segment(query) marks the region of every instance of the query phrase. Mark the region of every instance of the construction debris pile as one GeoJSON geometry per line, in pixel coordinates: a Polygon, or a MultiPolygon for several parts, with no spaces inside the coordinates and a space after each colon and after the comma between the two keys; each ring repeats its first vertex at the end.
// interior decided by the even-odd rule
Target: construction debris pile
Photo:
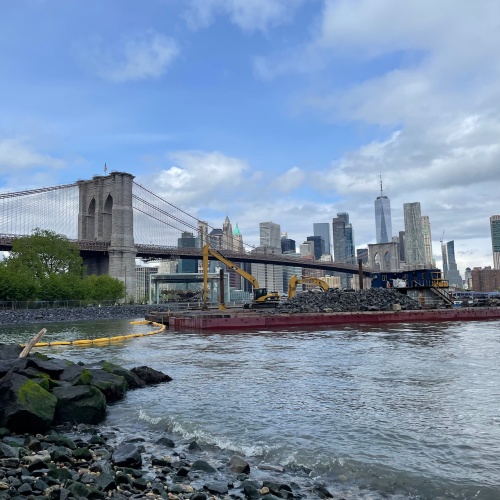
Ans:
{"type": "Polygon", "coordinates": [[[414,310],[421,309],[420,304],[415,300],[393,289],[373,288],[359,291],[336,289],[330,289],[326,292],[314,291],[308,291],[298,294],[292,299],[281,303],[273,312],[280,314],[316,313],[323,312],[345,312],[368,311],[391,311],[395,309],[393,305],[398,304],[401,310],[414,310]]]}

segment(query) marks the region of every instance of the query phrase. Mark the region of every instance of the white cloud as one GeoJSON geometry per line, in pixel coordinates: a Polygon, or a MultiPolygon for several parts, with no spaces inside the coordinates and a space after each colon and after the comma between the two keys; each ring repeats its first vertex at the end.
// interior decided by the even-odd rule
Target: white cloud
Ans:
{"type": "Polygon", "coordinates": [[[179,45],[173,39],[152,31],[149,31],[138,36],[122,39],[120,43],[104,48],[101,40],[95,39],[86,47],[80,49],[83,58],[90,63],[99,76],[107,80],[120,83],[128,81],[141,80],[160,77],[166,72],[180,53],[179,45]]]}
{"type": "Polygon", "coordinates": [[[13,169],[27,169],[37,167],[60,168],[66,165],[64,161],[49,155],[40,153],[33,150],[31,146],[26,144],[26,140],[5,138],[0,140],[0,173],[3,175],[13,174],[13,169]]]}
{"type": "Polygon", "coordinates": [[[173,204],[196,207],[205,206],[210,207],[219,202],[222,206],[226,205],[229,194],[233,197],[237,190],[242,188],[243,183],[251,180],[243,176],[248,168],[247,163],[241,159],[229,157],[219,152],[187,151],[180,151],[169,154],[169,160],[173,165],[153,175],[154,179],[147,180],[149,185],[155,185],[156,192],[173,204]]]}
{"type": "Polygon", "coordinates": [[[265,31],[270,27],[282,24],[289,21],[297,8],[304,0],[194,0],[190,0],[188,9],[186,12],[186,19],[189,25],[194,29],[206,27],[211,24],[217,15],[227,15],[233,24],[248,32],[260,30],[265,31]]]}
{"type": "Polygon", "coordinates": [[[298,188],[304,184],[306,173],[298,167],[295,166],[290,169],[280,176],[276,177],[273,183],[277,189],[283,192],[289,192],[294,190],[298,188]]]}

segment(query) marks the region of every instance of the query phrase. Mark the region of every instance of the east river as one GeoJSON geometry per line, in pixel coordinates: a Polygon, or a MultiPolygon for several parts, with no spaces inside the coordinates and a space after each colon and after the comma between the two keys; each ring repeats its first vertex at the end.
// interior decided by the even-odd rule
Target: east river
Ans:
{"type": "MultiPolygon", "coordinates": [[[[135,435],[170,433],[221,450],[243,454],[255,463],[286,465],[305,472],[307,478],[324,483],[339,498],[453,498],[500,499],[500,321],[403,324],[382,327],[366,325],[329,329],[219,333],[167,333],[96,347],[57,347],[43,349],[44,353],[90,364],[105,359],[128,367],[147,365],[171,375],[171,383],[129,392],[125,399],[111,406],[105,424],[135,435]]],[[[121,335],[151,329],[147,327],[131,326],[128,321],[113,321],[47,324],[46,340],[64,340],[121,335]]],[[[0,342],[25,342],[39,329],[38,325],[0,326],[0,342]]]]}

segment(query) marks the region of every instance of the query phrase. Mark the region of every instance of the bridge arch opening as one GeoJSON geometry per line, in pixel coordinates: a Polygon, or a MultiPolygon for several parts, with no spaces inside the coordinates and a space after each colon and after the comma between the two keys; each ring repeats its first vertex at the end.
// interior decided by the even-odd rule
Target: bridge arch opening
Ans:
{"type": "Polygon", "coordinates": [[[103,241],[111,241],[112,229],[112,218],[113,202],[113,198],[110,193],[106,199],[104,204],[103,211],[103,241]]]}
{"type": "Polygon", "coordinates": [[[87,214],[87,219],[85,239],[95,239],[96,236],[95,231],[95,223],[96,201],[93,197],[88,207],[87,214]]]}
{"type": "Polygon", "coordinates": [[[386,271],[391,270],[391,253],[388,251],[386,251],[384,255],[384,269],[382,270],[386,271]]]}

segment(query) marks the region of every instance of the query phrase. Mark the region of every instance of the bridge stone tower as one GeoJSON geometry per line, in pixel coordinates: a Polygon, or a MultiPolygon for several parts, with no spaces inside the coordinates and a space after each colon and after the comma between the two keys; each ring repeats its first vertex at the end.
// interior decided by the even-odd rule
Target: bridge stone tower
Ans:
{"type": "Polygon", "coordinates": [[[78,239],[83,240],[109,243],[108,252],[96,257],[83,256],[88,274],[107,274],[124,282],[126,287],[126,297],[135,297],[135,265],[136,249],[134,243],[132,197],[133,175],[121,172],[113,172],[109,175],[102,176],[96,175],[92,180],[78,181],[79,193],[78,239]]]}

